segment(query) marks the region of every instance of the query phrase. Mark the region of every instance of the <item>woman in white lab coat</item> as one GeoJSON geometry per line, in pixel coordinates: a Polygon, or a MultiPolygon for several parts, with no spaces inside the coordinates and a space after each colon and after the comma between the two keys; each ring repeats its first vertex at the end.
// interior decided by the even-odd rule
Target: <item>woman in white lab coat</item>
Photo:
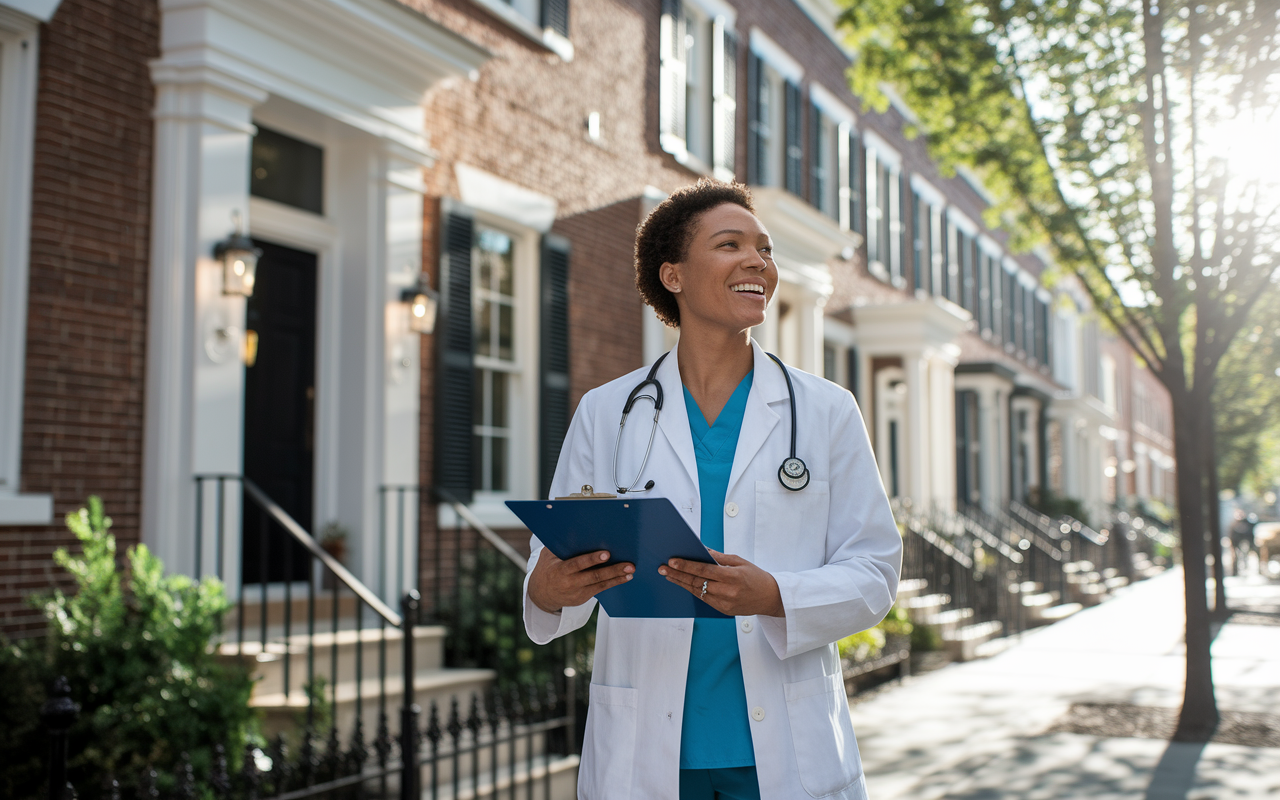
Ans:
{"type": "MultiPolygon", "coordinates": [[[[662,320],[680,328],[680,341],[655,372],[666,398],[648,462],[634,488],[653,482],[646,496],[668,497],[712,551],[718,566],[672,561],[658,571],[734,619],[716,620],[611,618],[600,610],[578,796],[589,799],[866,798],[835,641],[878,624],[895,599],[901,560],[901,544],[857,405],[847,390],[807,373],[789,369],[796,407],[796,454],[808,465],[809,483],[797,492],[782,485],[778,469],[791,452],[791,396],[783,371],[748,335],[762,321],[778,280],[770,239],[742,186],[706,180],[677,191],[656,207],[639,231],[636,249],[637,288],[662,320]]],[[[632,564],[598,565],[609,557],[599,552],[562,562],[533,538],[523,615],[532,641],[543,644],[586,624],[599,592],[631,579],[632,564]]],[[[560,454],[550,496],[565,496],[586,484],[614,488],[614,449],[622,408],[633,388],[647,377],[648,366],[587,393],[578,406],[560,454]]],[[[619,481],[629,481],[644,459],[650,407],[641,407],[618,450],[619,481]]]]}

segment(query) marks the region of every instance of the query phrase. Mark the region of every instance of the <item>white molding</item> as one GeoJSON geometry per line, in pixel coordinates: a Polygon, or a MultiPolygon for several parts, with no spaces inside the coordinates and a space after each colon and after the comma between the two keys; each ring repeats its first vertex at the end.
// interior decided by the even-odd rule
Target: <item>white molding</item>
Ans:
{"type": "Polygon", "coordinates": [[[39,50],[39,25],[35,19],[0,8],[0,524],[47,523],[52,520],[52,501],[48,495],[20,495],[22,434],[29,276],[33,153],[39,50]]]}
{"type": "MultiPolygon", "coordinates": [[[[0,16],[3,16],[6,9],[10,9],[34,20],[41,22],[48,22],[61,4],[61,0],[0,0],[0,16]]],[[[6,24],[0,18],[0,28],[6,24]]]]}
{"type": "Polygon", "coordinates": [[[1036,291],[1036,295],[1037,299],[1046,304],[1050,304],[1052,301],[1052,293],[1042,286],[1037,286],[1036,291]]]}
{"type": "Polygon", "coordinates": [[[727,27],[731,29],[736,26],[737,18],[737,10],[729,3],[724,0],[686,0],[689,4],[695,6],[707,16],[709,20],[714,20],[718,17],[723,19],[727,27]]]}
{"type": "Polygon", "coordinates": [[[750,50],[765,61],[786,80],[798,85],[804,78],[804,69],[800,62],[787,53],[782,47],[777,44],[760,28],[753,27],[750,32],[750,50]]]}
{"type": "Polygon", "coordinates": [[[1037,289],[1038,285],[1034,277],[1028,272],[1024,270],[1019,270],[1018,275],[1018,280],[1026,290],[1032,290],[1037,289]]]}
{"type": "Polygon", "coordinates": [[[560,56],[563,61],[571,63],[575,54],[574,46],[571,41],[550,28],[543,28],[534,20],[502,0],[471,0],[476,4],[495,16],[515,30],[529,39],[545,47],[560,56]]]}
{"type": "Polygon", "coordinates": [[[865,129],[861,131],[864,149],[875,152],[876,158],[882,161],[895,171],[901,171],[902,159],[899,151],[889,144],[881,135],[870,129],[865,129]]]}
{"type": "Polygon", "coordinates": [[[839,223],[799,198],[778,187],[753,187],[752,192],[758,217],[765,226],[774,241],[776,256],[781,264],[788,262],[818,268],[829,276],[826,263],[849,248],[855,249],[861,242],[861,235],[840,228],[839,223]]]}
{"type": "Polygon", "coordinates": [[[816,27],[851,59],[855,56],[855,52],[844,40],[837,28],[837,21],[842,9],[834,0],[795,0],[796,4],[809,17],[816,27]]]}
{"type": "Polygon", "coordinates": [[[1020,271],[1021,267],[1011,256],[1006,255],[1001,261],[1003,268],[1007,273],[1014,274],[1020,271]]]}
{"type": "Polygon", "coordinates": [[[543,233],[549,232],[556,218],[557,201],[552,197],[522,186],[462,162],[456,162],[454,169],[459,189],[459,198],[463,204],[475,209],[485,211],[507,220],[543,233]]]}
{"type": "Polygon", "coordinates": [[[947,208],[946,213],[948,218],[955,227],[972,237],[978,236],[979,232],[979,227],[966,215],[952,206],[947,208]]]}
{"type": "Polygon", "coordinates": [[[1004,257],[1004,252],[1002,247],[992,238],[985,234],[981,234],[978,238],[979,247],[990,257],[994,259],[999,260],[1004,257]]]}
{"type": "Polygon", "coordinates": [[[946,206],[946,199],[944,195],[924,178],[913,172],[909,178],[911,188],[924,199],[927,204],[933,208],[940,209],[946,206]]]}
{"type": "Polygon", "coordinates": [[[856,125],[856,116],[852,110],[832,93],[823,86],[815,81],[810,81],[809,90],[811,101],[826,115],[840,124],[856,125]]]}
{"type": "Polygon", "coordinates": [[[0,494],[0,526],[11,525],[47,525],[53,523],[53,499],[51,494],[26,494],[14,495],[0,494]]]}

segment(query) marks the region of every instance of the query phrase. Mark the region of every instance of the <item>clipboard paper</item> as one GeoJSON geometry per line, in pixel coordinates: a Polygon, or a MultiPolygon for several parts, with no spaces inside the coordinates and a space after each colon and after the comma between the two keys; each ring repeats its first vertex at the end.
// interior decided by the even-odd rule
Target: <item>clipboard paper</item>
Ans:
{"type": "Polygon", "coordinates": [[[539,501],[506,501],[507,505],[552,553],[563,560],[601,550],[609,551],[611,558],[606,564],[631,562],[636,570],[632,580],[599,593],[596,597],[610,616],[620,618],[729,618],[669,580],[656,571],[672,557],[707,563],[716,563],[668,498],[659,498],[567,499],[539,501]]]}

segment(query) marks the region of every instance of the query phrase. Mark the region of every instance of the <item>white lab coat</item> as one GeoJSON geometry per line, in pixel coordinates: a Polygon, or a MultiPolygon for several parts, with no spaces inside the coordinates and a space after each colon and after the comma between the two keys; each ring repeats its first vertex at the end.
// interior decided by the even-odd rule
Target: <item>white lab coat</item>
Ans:
{"type": "MultiPolygon", "coordinates": [[[[761,797],[770,800],[829,798],[864,800],[866,793],[835,641],[878,624],[895,600],[903,544],[883,489],[861,416],[851,395],[836,385],[798,370],[791,370],[799,412],[797,454],[811,470],[811,482],[802,492],[787,491],[776,475],[791,446],[787,384],[780,370],[753,341],[755,368],[727,490],[724,523],[724,551],[741,556],[773,574],[780,589],[786,617],[737,617],[737,633],[761,797]]],[[[585,800],[676,800],[677,795],[683,705],[693,620],[610,618],[601,608],[577,795],[585,800]]],[[[646,376],[647,366],[585,394],[564,441],[550,496],[565,496],[587,484],[612,492],[614,447],[622,408],[629,393],[646,376]]],[[[669,497],[695,532],[700,530],[701,511],[697,468],[678,367],[678,350],[665,360],[656,374],[666,397],[649,463],[639,485],[654,479],[654,490],[644,495],[669,497]]],[[[531,639],[541,645],[586,624],[596,600],[549,615],[529,601],[525,584],[524,621],[531,639]]],[[[619,481],[630,481],[639,467],[653,418],[648,402],[636,404],[627,426],[619,462],[619,481]]],[[[543,546],[534,536],[528,570],[532,573],[543,546]]]]}

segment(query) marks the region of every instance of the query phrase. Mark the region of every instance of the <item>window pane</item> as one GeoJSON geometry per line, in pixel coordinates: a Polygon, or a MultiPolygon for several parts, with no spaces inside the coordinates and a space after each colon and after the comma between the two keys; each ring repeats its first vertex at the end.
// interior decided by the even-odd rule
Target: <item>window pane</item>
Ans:
{"type": "Polygon", "coordinates": [[[498,371],[489,372],[492,381],[491,410],[488,424],[494,427],[504,428],[508,426],[507,410],[508,402],[508,374],[498,371]]]}
{"type": "Polygon", "coordinates": [[[485,400],[486,370],[476,369],[474,373],[473,410],[473,425],[488,425],[486,414],[487,404],[485,400]]]}
{"type": "Polygon", "coordinates": [[[484,482],[484,475],[485,475],[483,454],[484,446],[484,438],[476,434],[473,438],[472,469],[472,484],[475,489],[479,490],[483,490],[487,489],[484,482]]]}
{"type": "Polygon", "coordinates": [[[492,355],[491,338],[491,331],[492,303],[487,300],[477,300],[475,318],[476,329],[475,336],[477,355],[486,356],[492,355]]]}
{"type": "Polygon", "coordinates": [[[258,125],[251,148],[250,194],[317,214],[323,214],[323,150],[316,146],[258,125]]]}
{"type": "Polygon", "coordinates": [[[513,332],[513,306],[502,304],[496,307],[499,316],[498,325],[498,358],[505,360],[513,360],[513,348],[512,344],[513,332]]]}
{"type": "Polygon", "coordinates": [[[504,491],[508,490],[507,473],[507,439],[502,437],[494,437],[488,441],[492,450],[491,484],[488,488],[494,491],[504,491]]]}
{"type": "Polygon", "coordinates": [[[483,288],[492,290],[508,296],[513,295],[512,257],[512,241],[510,237],[500,232],[483,228],[478,230],[478,246],[481,252],[479,259],[481,266],[480,282],[483,288]]]}

